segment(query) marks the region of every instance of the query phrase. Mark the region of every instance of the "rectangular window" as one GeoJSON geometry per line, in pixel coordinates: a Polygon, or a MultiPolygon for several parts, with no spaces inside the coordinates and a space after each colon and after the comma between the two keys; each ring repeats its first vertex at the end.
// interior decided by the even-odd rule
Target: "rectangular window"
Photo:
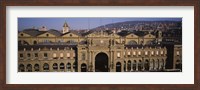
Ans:
{"type": "Polygon", "coordinates": [[[128,57],[130,57],[131,53],[129,51],[128,53],[128,57]]]}
{"type": "Polygon", "coordinates": [[[120,58],[120,52],[117,53],[117,58],[120,58]]]}
{"type": "Polygon", "coordinates": [[[141,51],[138,51],[138,55],[141,55],[141,51]]]}
{"type": "Polygon", "coordinates": [[[63,57],[63,53],[60,53],[60,57],[63,57]]]}
{"type": "Polygon", "coordinates": [[[159,53],[159,51],[156,51],[156,55],[160,54],[159,53]]]}
{"type": "Polygon", "coordinates": [[[151,51],[151,54],[154,55],[154,51],[151,51]]]}
{"type": "Polygon", "coordinates": [[[148,51],[145,51],[145,55],[148,55],[148,51]]]}
{"type": "Polygon", "coordinates": [[[44,57],[47,58],[48,57],[47,53],[44,53],[44,57]]]}
{"type": "Polygon", "coordinates": [[[180,54],[179,51],[176,52],[177,56],[181,55],[180,54]]]}
{"type": "Polygon", "coordinates": [[[56,57],[56,53],[53,53],[53,57],[55,58],[56,57]]]}
{"type": "Polygon", "coordinates": [[[35,57],[38,57],[38,53],[35,53],[35,57]]]}
{"type": "Polygon", "coordinates": [[[29,53],[28,52],[27,57],[31,57],[31,54],[29,53]]]}
{"type": "Polygon", "coordinates": [[[70,53],[67,53],[67,58],[70,58],[70,53]]]}
{"type": "Polygon", "coordinates": [[[24,57],[23,56],[23,54],[20,54],[20,58],[24,57]]]}
{"type": "Polygon", "coordinates": [[[133,55],[136,55],[136,52],[134,50],[133,55]]]}
{"type": "Polygon", "coordinates": [[[161,55],[163,55],[163,51],[161,51],[161,55]]]}

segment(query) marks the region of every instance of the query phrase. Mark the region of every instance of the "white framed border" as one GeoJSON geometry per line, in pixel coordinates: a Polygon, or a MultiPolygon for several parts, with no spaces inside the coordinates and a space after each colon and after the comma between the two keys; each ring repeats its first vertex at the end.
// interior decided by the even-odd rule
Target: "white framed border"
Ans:
{"type": "Polygon", "coordinates": [[[6,83],[9,84],[194,84],[194,6],[6,6],[6,46],[7,44],[6,53],[6,83]],[[38,72],[22,73],[18,73],[17,70],[18,66],[17,65],[17,57],[18,49],[17,44],[18,24],[17,17],[141,17],[139,18],[147,17],[151,17],[153,18],[160,17],[158,18],[167,17],[171,18],[176,17],[182,17],[182,24],[183,28],[182,39],[183,43],[182,44],[182,65],[183,72],[179,72],[123,72],[119,73],[115,72],[104,73],[92,72],[82,73],[84,72],[77,72],[73,73],[67,72],[57,72],[59,73],[51,72],[44,72],[36,73],[38,72]]]}

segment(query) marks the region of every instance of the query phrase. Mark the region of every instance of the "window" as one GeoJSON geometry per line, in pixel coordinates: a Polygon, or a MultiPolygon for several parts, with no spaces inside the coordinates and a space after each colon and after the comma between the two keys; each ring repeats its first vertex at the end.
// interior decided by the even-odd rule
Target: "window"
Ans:
{"type": "Polygon", "coordinates": [[[163,55],[163,51],[161,51],[161,55],[163,55]]]}
{"type": "Polygon", "coordinates": [[[160,54],[158,53],[160,52],[156,51],[156,55],[160,54]]]}
{"type": "Polygon", "coordinates": [[[49,40],[44,40],[44,42],[49,42],[49,40]]]}
{"type": "Polygon", "coordinates": [[[180,54],[179,51],[176,52],[177,56],[181,55],[180,54]]]}
{"type": "Polygon", "coordinates": [[[70,37],[72,37],[72,34],[70,34],[70,37]]]}
{"type": "Polygon", "coordinates": [[[20,35],[23,36],[23,34],[20,35]]]}
{"type": "Polygon", "coordinates": [[[44,57],[47,58],[48,57],[47,53],[44,53],[44,57]]]}
{"type": "Polygon", "coordinates": [[[53,70],[57,70],[58,69],[58,65],[59,64],[55,63],[53,65],[53,70]]]}
{"type": "Polygon", "coordinates": [[[56,57],[56,53],[53,53],[53,57],[55,58],[56,57]]]}
{"type": "Polygon", "coordinates": [[[120,52],[117,53],[117,58],[120,58],[120,52]]]}
{"type": "Polygon", "coordinates": [[[64,63],[61,63],[60,65],[60,69],[63,70],[64,70],[65,66],[64,67],[64,63]]]}
{"type": "Polygon", "coordinates": [[[70,58],[70,53],[67,53],[67,58],[70,58]]]}
{"type": "Polygon", "coordinates": [[[58,42],[64,42],[64,40],[58,40],[58,42]]]}
{"type": "Polygon", "coordinates": [[[57,57],[56,53],[53,53],[53,59],[57,59],[57,57]]]}
{"type": "Polygon", "coordinates": [[[45,63],[44,62],[43,69],[43,70],[48,71],[49,69],[49,64],[45,63]]]}
{"type": "Polygon", "coordinates": [[[148,51],[145,51],[145,55],[148,55],[148,51]]]}
{"type": "Polygon", "coordinates": [[[154,51],[151,51],[151,54],[154,55],[154,51]]]}
{"type": "Polygon", "coordinates": [[[136,52],[134,50],[133,55],[136,55],[136,52]]]}
{"type": "Polygon", "coordinates": [[[47,38],[49,35],[50,34],[46,34],[47,38]]]}
{"type": "Polygon", "coordinates": [[[63,59],[63,53],[60,53],[60,58],[63,59]]]}
{"type": "Polygon", "coordinates": [[[35,53],[35,57],[38,57],[38,53],[35,53]]]}
{"type": "Polygon", "coordinates": [[[141,55],[141,51],[138,51],[138,55],[141,55]]]}
{"type": "Polygon", "coordinates": [[[31,54],[29,53],[28,52],[27,57],[31,57],[31,54]]]}
{"type": "Polygon", "coordinates": [[[82,53],[82,60],[85,60],[85,53],[82,53]]]}
{"type": "Polygon", "coordinates": [[[128,57],[130,57],[130,50],[128,53],[128,57]]]}
{"type": "Polygon", "coordinates": [[[20,58],[24,57],[23,56],[23,54],[20,54],[20,58]]]}
{"type": "Polygon", "coordinates": [[[34,41],[33,43],[34,45],[37,44],[37,41],[34,41]]]}

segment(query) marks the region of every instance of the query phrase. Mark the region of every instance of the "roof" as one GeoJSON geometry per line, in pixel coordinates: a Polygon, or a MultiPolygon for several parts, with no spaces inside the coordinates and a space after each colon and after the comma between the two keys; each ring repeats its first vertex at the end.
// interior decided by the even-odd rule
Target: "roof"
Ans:
{"type": "Polygon", "coordinates": [[[26,29],[22,31],[22,32],[32,36],[34,37],[41,34],[45,33],[45,31],[40,31],[37,29],[26,29]]]}
{"type": "Polygon", "coordinates": [[[63,26],[64,27],[69,27],[66,21],[65,22],[63,26]]]}
{"type": "Polygon", "coordinates": [[[70,30],[72,31],[70,31],[66,33],[62,34],[62,36],[67,34],[72,33],[76,35],[80,36],[82,35],[75,31],[70,30]]]}
{"type": "Polygon", "coordinates": [[[57,30],[51,29],[52,30],[48,30],[47,32],[52,34],[56,36],[61,36],[63,34],[57,30]]]}

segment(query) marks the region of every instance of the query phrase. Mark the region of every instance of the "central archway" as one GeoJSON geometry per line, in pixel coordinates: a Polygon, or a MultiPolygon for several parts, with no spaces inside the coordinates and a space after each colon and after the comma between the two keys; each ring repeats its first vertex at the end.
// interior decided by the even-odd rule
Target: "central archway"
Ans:
{"type": "Polygon", "coordinates": [[[108,58],[107,54],[106,54],[102,52],[100,53],[98,53],[95,58],[95,72],[108,72],[108,58]]]}

